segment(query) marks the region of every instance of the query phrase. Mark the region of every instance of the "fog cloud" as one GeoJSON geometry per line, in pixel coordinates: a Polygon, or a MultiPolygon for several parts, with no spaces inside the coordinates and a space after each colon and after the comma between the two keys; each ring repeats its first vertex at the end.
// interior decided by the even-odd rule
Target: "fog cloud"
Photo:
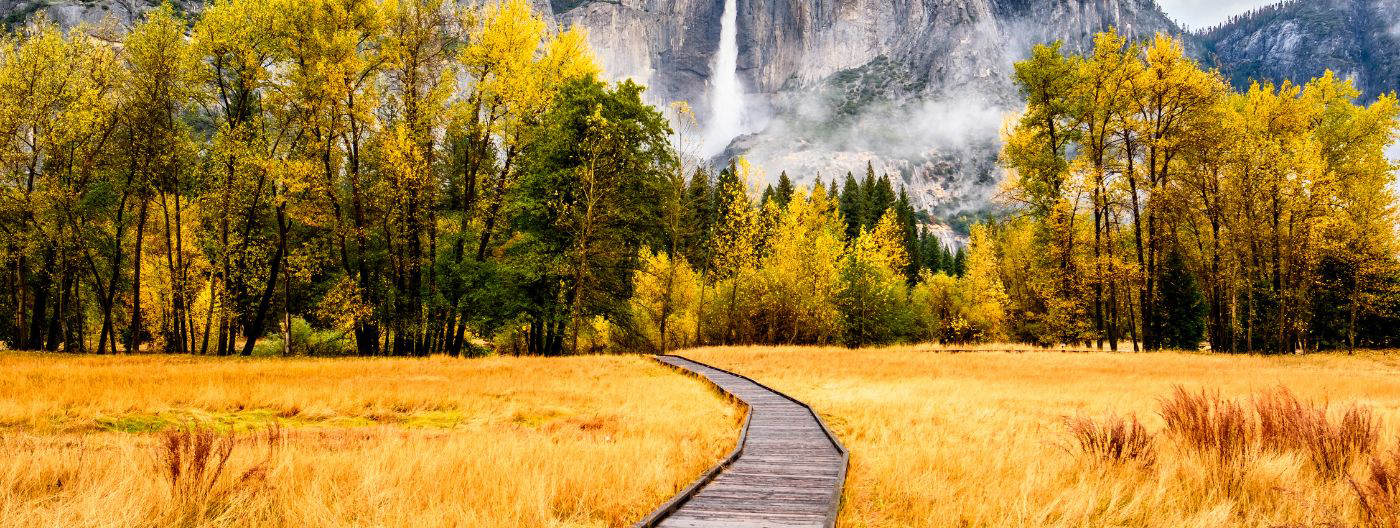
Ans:
{"type": "Polygon", "coordinates": [[[734,145],[756,166],[760,167],[771,182],[783,171],[800,184],[809,185],[819,176],[826,183],[843,180],[847,171],[861,177],[869,163],[879,175],[888,173],[898,185],[906,187],[917,207],[949,213],[986,207],[989,194],[995,191],[998,173],[994,160],[999,147],[999,131],[1007,110],[974,94],[874,103],[853,111],[817,95],[796,101],[778,111],[762,134],[742,138],[734,145]]]}

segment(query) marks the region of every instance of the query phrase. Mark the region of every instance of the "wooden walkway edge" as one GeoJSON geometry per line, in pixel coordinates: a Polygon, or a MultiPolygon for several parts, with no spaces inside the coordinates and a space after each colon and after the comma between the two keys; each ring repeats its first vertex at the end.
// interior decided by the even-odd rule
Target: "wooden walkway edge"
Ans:
{"type": "Polygon", "coordinates": [[[758,528],[835,527],[849,461],[849,453],[810,406],[742,375],[676,356],[655,356],[656,361],[711,382],[722,392],[743,402],[748,409],[743,428],[735,449],[723,460],[674,497],[636,524],[633,528],[758,528]]]}

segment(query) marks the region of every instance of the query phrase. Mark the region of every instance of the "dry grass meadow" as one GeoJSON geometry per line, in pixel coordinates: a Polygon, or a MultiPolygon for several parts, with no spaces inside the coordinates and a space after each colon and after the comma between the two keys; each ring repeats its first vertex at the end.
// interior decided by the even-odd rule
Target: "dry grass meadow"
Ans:
{"type": "Polygon", "coordinates": [[[795,348],[710,348],[683,352],[687,357],[743,373],[816,407],[853,454],[840,527],[1234,527],[1400,527],[1400,452],[1395,452],[1400,424],[1400,355],[1241,357],[1202,354],[942,353],[916,348],[865,350],[795,348]],[[1326,403],[1329,409],[1322,418],[1316,410],[1326,403]]]}
{"type": "Polygon", "coordinates": [[[742,413],[706,385],[640,357],[521,358],[381,360],[221,360],[163,356],[81,357],[6,353],[0,356],[0,527],[284,526],[557,527],[626,525],[646,513],[731,450],[742,413]]]}
{"type": "MultiPolygon", "coordinates": [[[[704,384],[639,357],[520,358],[377,360],[226,360],[155,356],[109,357],[3,354],[0,368],[0,527],[169,526],[422,526],[506,527],[623,526],[637,519],[729,451],[742,413],[704,384]]],[[[1259,357],[1194,354],[940,352],[926,348],[898,347],[872,350],[805,348],[708,348],[681,352],[688,357],[743,373],[814,405],[853,453],[841,527],[1400,527],[1400,355],[1259,357]]]]}

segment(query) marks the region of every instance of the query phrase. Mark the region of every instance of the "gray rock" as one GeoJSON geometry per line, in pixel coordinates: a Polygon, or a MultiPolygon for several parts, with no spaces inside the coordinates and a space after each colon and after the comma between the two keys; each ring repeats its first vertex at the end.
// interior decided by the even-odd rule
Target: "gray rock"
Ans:
{"type": "MultiPolygon", "coordinates": [[[[1180,32],[1152,0],[739,0],[739,74],[749,92],[754,133],[739,137],[715,162],[722,165],[732,156],[745,155],[770,176],[785,170],[799,182],[863,171],[867,163],[896,176],[925,209],[947,212],[984,207],[999,178],[995,162],[998,131],[1005,113],[1019,105],[1010,78],[1012,63],[1026,56],[1032,44],[1061,38],[1072,49],[1086,49],[1095,33],[1114,26],[1129,36],[1144,37],[1157,31],[1180,32]]],[[[561,24],[584,26],[610,75],[637,79],[650,85],[649,100],[657,105],[679,100],[689,101],[703,124],[708,117],[705,97],[718,42],[723,1],[567,0],[554,3],[561,24]]]]}
{"type": "Polygon", "coordinates": [[[1208,63],[1218,66],[1237,87],[1245,88],[1254,80],[1280,83],[1285,80],[1302,83],[1319,76],[1329,69],[1346,78],[1351,78],[1367,100],[1400,88],[1400,0],[1297,0],[1257,10],[1205,31],[1199,35],[1208,63]]]}

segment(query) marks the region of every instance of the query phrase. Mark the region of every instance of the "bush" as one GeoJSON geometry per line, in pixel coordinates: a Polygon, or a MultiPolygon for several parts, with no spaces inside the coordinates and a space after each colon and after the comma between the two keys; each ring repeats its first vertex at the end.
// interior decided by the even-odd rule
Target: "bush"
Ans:
{"type": "Polygon", "coordinates": [[[1067,428],[1083,453],[1108,463],[1119,463],[1133,461],[1148,465],[1154,461],[1156,455],[1153,443],[1154,436],[1134,417],[1126,419],[1112,414],[1101,422],[1086,417],[1066,418],[1067,428]]]}
{"type": "Polygon", "coordinates": [[[1373,451],[1379,436],[1378,426],[1369,409],[1352,404],[1343,411],[1340,421],[1334,424],[1329,418],[1329,405],[1304,403],[1283,386],[1254,397],[1254,406],[1258,415],[1261,447],[1274,452],[1297,451],[1305,453],[1316,470],[1327,478],[1341,477],[1353,463],[1373,451]]]}
{"type": "Polygon", "coordinates": [[[1242,469],[1248,464],[1257,445],[1258,431],[1256,423],[1238,402],[1221,399],[1217,393],[1213,394],[1203,391],[1197,394],[1190,393],[1180,386],[1175,386],[1171,395],[1160,401],[1160,414],[1165,421],[1169,432],[1197,451],[1212,456],[1223,470],[1242,469]]]}
{"type": "Polygon", "coordinates": [[[207,428],[192,426],[164,431],[155,447],[155,459],[164,480],[169,486],[170,506],[163,513],[163,525],[172,526],[200,525],[203,521],[216,517],[242,499],[256,493],[265,485],[267,473],[276,448],[282,444],[284,437],[281,428],[271,428],[255,438],[266,446],[265,456],[234,477],[229,464],[238,442],[233,432],[219,433],[207,428]]]}
{"type": "MultiPolygon", "coordinates": [[[[293,317],[290,332],[290,354],[295,355],[322,356],[337,356],[355,353],[355,342],[344,332],[333,330],[316,330],[302,317],[293,317]]],[[[284,355],[282,335],[279,330],[259,340],[254,349],[254,356],[272,357],[284,355]]]]}
{"type": "Polygon", "coordinates": [[[1400,444],[1387,455],[1372,457],[1367,472],[1359,479],[1354,477],[1349,480],[1358,497],[1363,514],[1369,525],[1378,528],[1400,528],[1400,444]]]}

